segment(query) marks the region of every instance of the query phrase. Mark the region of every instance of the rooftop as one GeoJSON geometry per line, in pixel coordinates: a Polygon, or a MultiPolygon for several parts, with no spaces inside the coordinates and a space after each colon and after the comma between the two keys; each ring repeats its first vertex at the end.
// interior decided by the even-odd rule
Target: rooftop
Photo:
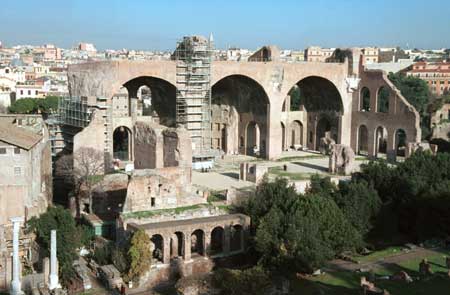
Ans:
{"type": "Polygon", "coordinates": [[[29,150],[41,140],[42,136],[27,130],[23,128],[17,127],[10,123],[4,121],[0,121],[0,141],[8,143],[12,145],[17,146],[26,150],[29,150]]]}

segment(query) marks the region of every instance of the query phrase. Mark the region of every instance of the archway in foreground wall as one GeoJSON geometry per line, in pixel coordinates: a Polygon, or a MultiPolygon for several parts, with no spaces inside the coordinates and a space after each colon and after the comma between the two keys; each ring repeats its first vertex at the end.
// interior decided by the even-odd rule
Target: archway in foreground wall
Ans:
{"type": "Polygon", "coordinates": [[[211,233],[211,237],[210,250],[211,254],[218,254],[223,252],[223,251],[224,229],[222,227],[218,226],[213,229],[211,233]]]}
{"type": "Polygon", "coordinates": [[[230,228],[231,231],[230,236],[230,250],[233,251],[239,251],[243,250],[243,242],[244,236],[243,238],[244,233],[243,228],[241,225],[235,225],[230,228]]]}
{"type": "Polygon", "coordinates": [[[128,161],[132,160],[132,135],[131,130],[124,126],[119,126],[114,130],[113,135],[113,155],[114,159],[118,159],[122,161],[128,161]]]}
{"type": "Polygon", "coordinates": [[[281,128],[282,136],[281,145],[282,149],[280,150],[285,151],[286,149],[286,130],[285,126],[283,122],[281,122],[281,128]]]}
{"type": "Polygon", "coordinates": [[[137,100],[138,98],[137,109],[138,113],[143,116],[151,116],[153,111],[152,104],[152,95],[150,87],[146,85],[142,85],[144,86],[139,87],[137,93],[137,100]]]}
{"type": "Polygon", "coordinates": [[[366,126],[365,125],[361,125],[358,129],[357,146],[357,153],[360,155],[368,156],[368,130],[366,126]]]}
{"type": "Polygon", "coordinates": [[[184,234],[181,232],[176,232],[171,236],[170,243],[170,257],[173,258],[179,257],[183,256],[184,250],[184,246],[183,242],[184,238],[184,234]]]}
{"type": "Polygon", "coordinates": [[[127,88],[129,94],[130,106],[130,115],[143,116],[157,116],[159,119],[161,124],[166,126],[173,127],[176,125],[176,87],[168,81],[159,78],[147,76],[142,76],[131,79],[122,85],[127,88]]]}
{"type": "Polygon", "coordinates": [[[303,139],[303,125],[300,121],[296,120],[291,123],[291,147],[294,147],[301,146],[304,144],[303,139]]]}
{"type": "Polygon", "coordinates": [[[204,234],[203,230],[199,229],[196,229],[191,235],[191,252],[192,254],[205,255],[204,242],[205,235],[204,234]]]}
{"type": "Polygon", "coordinates": [[[343,101],[338,89],[331,81],[325,78],[316,76],[309,76],[296,83],[289,91],[286,99],[290,99],[289,103],[284,102],[282,110],[286,111],[289,107],[289,111],[300,111],[305,113],[308,119],[305,127],[307,131],[308,138],[306,142],[309,149],[318,150],[319,148],[320,139],[325,136],[326,132],[330,131],[330,136],[339,144],[341,136],[339,128],[340,123],[344,114],[343,101]]]}
{"type": "Polygon", "coordinates": [[[399,129],[395,131],[395,139],[394,146],[396,153],[397,156],[405,157],[405,152],[407,140],[407,136],[406,132],[402,129],[399,129]]]}
{"type": "Polygon", "coordinates": [[[158,234],[156,234],[151,237],[151,249],[150,249],[152,256],[153,260],[160,262],[163,262],[164,256],[164,240],[162,236],[158,234]]]}
{"type": "Polygon", "coordinates": [[[260,143],[260,129],[257,123],[255,122],[249,122],[247,126],[245,135],[247,139],[246,144],[246,155],[257,156],[259,156],[263,148],[260,143]]]}
{"type": "Polygon", "coordinates": [[[249,142],[252,142],[259,147],[261,157],[266,157],[266,146],[268,146],[268,114],[270,105],[268,97],[263,87],[254,80],[246,76],[240,75],[230,75],[220,80],[212,86],[212,141],[214,145],[229,154],[252,154],[253,146],[249,150],[249,142]],[[248,133],[248,127],[251,122],[250,127],[258,126],[259,134],[258,142],[253,142],[254,138],[248,138],[248,135],[253,136],[253,129],[248,133]],[[218,131],[226,127],[226,137],[222,138],[224,134],[218,131]],[[226,149],[219,143],[226,141],[226,149]]]}
{"type": "Polygon", "coordinates": [[[375,148],[374,146],[375,156],[378,157],[386,157],[387,149],[387,147],[388,133],[386,128],[382,126],[378,126],[380,127],[377,127],[374,134],[375,138],[374,140],[375,148]]]}

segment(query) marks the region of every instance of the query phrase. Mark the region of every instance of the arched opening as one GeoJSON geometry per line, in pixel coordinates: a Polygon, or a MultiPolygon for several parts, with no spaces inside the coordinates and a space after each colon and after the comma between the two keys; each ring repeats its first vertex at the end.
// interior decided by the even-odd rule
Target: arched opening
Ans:
{"type": "Polygon", "coordinates": [[[151,116],[156,118],[159,120],[160,124],[171,127],[175,127],[176,123],[176,87],[168,81],[159,78],[147,76],[141,76],[130,80],[123,85],[128,90],[130,102],[130,114],[138,116],[151,116]]]}
{"type": "Polygon", "coordinates": [[[132,157],[131,156],[131,145],[132,141],[131,136],[131,132],[127,127],[123,126],[119,126],[114,130],[113,135],[113,155],[114,159],[118,159],[122,161],[130,161],[132,157]]]}
{"type": "Polygon", "coordinates": [[[360,93],[360,111],[370,112],[370,92],[368,88],[367,87],[363,87],[360,93]]]}
{"type": "Polygon", "coordinates": [[[242,251],[243,249],[243,229],[241,225],[235,225],[231,227],[230,240],[230,250],[233,251],[242,251]]]}
{"type": "Polygon", "coordinates": [[[270,60],[270,55],[269,51],[265,46],[262,50],[262,56],[263,62],[266,62],[270,60]]]}
{"type": "Polygon", "coordinates": [[[199,229],[196,229],[191,235],[191,254],[194,255],[196,254],[201,255],[205,255],[204,242],[204,234],[203,230],[199,229]]]}
{"type": "Polygon", "coordinates": [[[137,108],[137,112],[142,116],[151,116],[153,111],[152,106],[152,101],[151,88],[146,85],[144,85],[138,88],[137,95],[138,101],[137,108]]]}
{"type": "Polygon", "coordinates": [[[176,232],[171,236],[170,245],[170,257],[173,258],[179,257],[183,256],[184,250],[183,244],[184,236],[182,232],[176,232]]]}
{"type": "Polygon", "coordinates": [[[296,120],[291,123],[291,147],[295,149],[297,149],[302,146],[303,146],[303,124],[299,121],[296,120]]]}
{"type": "Polygon", "coordinates": [[[385,156],[386,155],[387,147],[387,140],[388,136],[387,129],[381,126],[380,126],[376,129],[375,134],[375,156],[379,158],[380,154],[385,156]]]}
{"type": "Polygon", "coordinates": [[[359,155],[362,155],[367,156],[368,154],[368,130],[366,126],[365,125],[361,125],[358,130],[358,140],[357,151],[359,155]]]}
{"type": "Polygon", "coordinates": [[[291,98],[291,110],[301,110],[306,112],[308,120],[305,127],[309,135],[308,146],[309,149],[318,150],[320,146],[320,139],[330,132],[329,136],[339,143],[340,136],[339,133],[339,125],[344,112],[342,98],[337,88],[330,80],[316,76],[310,76],[301,80],[292,87],[288,93],[291,98]]]}
{"type": "Polygon", "coordinates": [[[164,241],[162,236],[158,234],[156,234],[151,237],[151,252],[153,260],[157,261],[162,263],[164,258],[164,241]]]}
{"type": "Polygon", "coordinates": [[[268,143],[267,138],[269,99],[262,86],[254,80],[246,76],[240,75],[230,75],[220,80],[212,86],[212,125],[214,131],[216,126],[226,126],[226,134],[221,133],[220,130],[212,132],[212,142],[216,142],[216,139],[226,143],[226,149],[221,145],[222,150],[228,154],[248,154],[249,147],[258,146],[262,157],[266,157],[263,141],[268,143]],[[256,124],[259,130],[259,137],[255,139],[256,128],[256,124]],[[248,139],[248,135],[254,136],[248,139]],[[252,146],[247,144],[251,142],[252,146]]]}
{"type": "Polygon", "coordinates": [[[224,229],[222,227],[218,226],[213,229],[211,233],[211,239],[210,250],[212,255],[217,254],[223,252],[223,251],[224,229]]]}
{"type": "Polygon", "coordinates": [[[281,126],[282,138],[281,147],[282,145],[282,151],[285,151],[286,149],[286,130],[285,126],[283,122],[281,122],[281,126]]]}
{"type": "Polygon", "coordinates": [[[389,91],[386,87],[382,86],[383,87],[380,87],[377,93],[377,112],[386,113],[390,112],[389,111],[389,91]]]}
{"type": "Polygon", "coordinates": [[[402,129],[398,129],[395,133],[395,145],[396,155],[399,156],[404,157],[405,155],[405,150],[406,146],[407,138],[406,132],[402,129]]]}
{"type": "Polygon", "coordinates": [[[260,156],[261,155],[260,134],[260,130],[258,124],[255,122],[250,122],[247,127],[246,134],[247,139],[246,144],[246,155],[256,156],[260,156]]]}

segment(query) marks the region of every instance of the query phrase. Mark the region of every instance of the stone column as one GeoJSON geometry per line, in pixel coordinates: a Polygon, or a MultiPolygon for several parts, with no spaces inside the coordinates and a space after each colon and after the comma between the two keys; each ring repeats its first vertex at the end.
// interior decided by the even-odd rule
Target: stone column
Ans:
{"type": "Polygon", "coordinates": [[[51,230],[51,239],[50,260],[50,266],[49,285],[49,289],[51,290],[56,289],[61,287],[58,280],[57,257],[57,253],[56,234],[56,230],[51,230]]]}
{"type": "Polygon", "coordinates": [[[169,264],[170,262],[170,236],[166,237],[163,237],[163,263],[165,264],[169,264]]]}
{"type": "Polygon", "coordinates": [[[210,255],[210,250],[211,236],[211,232],[205,230],[204,232],[203,249],[204,256],[207,257],[210,255]]]}
{"type": "Polygon", "coordinates": [[[230,253],[230,226],[228,225],[224,227],[223,238],[223,251],[224,255],[228,256],[230,253]]]}
{"type": "Polygon", "coordinates": [[[184,242],[183,240],[184,245],[184,249],[183,253],[184,257],[183,257],[185,261],[190,261],[191,259],[191,236],[189,232],[188,233],[184,233],[184,242]]]}
{"type": "Polygon", "coordinates": [[[11,284],[11,295],[15,295],[24,294],[24,293],[21,289],[20,272],[21,270],[19,256],[19,239],[20,223],[24,221],[22,217],[15,217],[10,219],[13,224],[13,278],[11,284]]]}

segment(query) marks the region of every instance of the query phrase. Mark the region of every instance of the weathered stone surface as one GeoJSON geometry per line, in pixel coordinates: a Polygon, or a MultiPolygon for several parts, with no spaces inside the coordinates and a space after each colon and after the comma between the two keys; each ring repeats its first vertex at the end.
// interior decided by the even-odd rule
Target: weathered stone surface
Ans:
{"type": "Polygon", "coordinates": [[[354,169],[354,165],[355,155],[351,147],[339,144],[332,144],[330,149],[329,166],[329,172],[335,174],[340,174],[347,175],[351,174],[352,170],[354,169]]]}

